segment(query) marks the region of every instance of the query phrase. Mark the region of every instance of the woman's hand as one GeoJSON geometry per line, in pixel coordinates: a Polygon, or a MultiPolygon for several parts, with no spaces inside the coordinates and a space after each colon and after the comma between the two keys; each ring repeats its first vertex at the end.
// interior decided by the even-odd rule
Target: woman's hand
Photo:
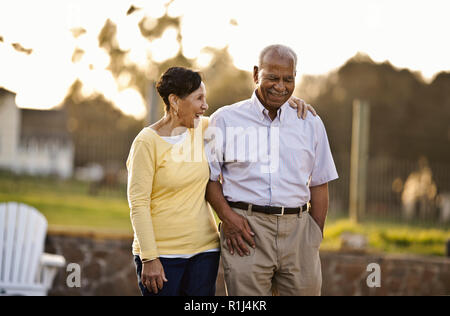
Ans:
{"type": "Polygon", "coordinates": [[[156,294],[163,288],[163,283],[168,281],[165,276],[164,270],[162,265],[159,259],[154,260],[143,263],[142,275],[141,276],[142,284],[147,288],[149,292],[156,294]]]}
{"type": "Polygon", "coordinates": [[[298,118],[306,119],[307,113],[309,110],[315,117],[317,114],[313,107],[309,104],[308,104],[303,100],[294,96],[291,96],[289,100],[288,99],[289,104],[292,108],[297,109],[298,114],[298,118]]]}

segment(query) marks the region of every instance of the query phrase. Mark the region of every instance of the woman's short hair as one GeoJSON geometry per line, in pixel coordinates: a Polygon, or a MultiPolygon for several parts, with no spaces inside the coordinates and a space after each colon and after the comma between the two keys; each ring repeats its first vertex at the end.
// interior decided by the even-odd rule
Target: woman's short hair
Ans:
{"type": "Polygon", "coordinates": [[[169,95],[173,94],[181,98],[183,98],[187,96],[199,88],[201,84],[202,80],[200,73],[183,67],[171,67],[162,75],[156,86],[157,90],[159,94],[162,98],[166,106],[167,113],[170,109],[169,95]]]}

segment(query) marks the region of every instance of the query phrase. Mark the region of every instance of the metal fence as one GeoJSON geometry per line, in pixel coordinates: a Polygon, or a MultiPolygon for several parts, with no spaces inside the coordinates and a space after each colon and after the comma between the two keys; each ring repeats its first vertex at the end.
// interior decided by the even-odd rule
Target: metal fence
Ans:
{"type": "MultiPolygon", "coordinates": [[[[399,160],[388,158],[376,157],[368,159],[366,207],[364,213],[360,214],[362,219],[369,219],[404,222],[427,225],[450,226],[450,164],[436,163],[429,163],[423,158],[417,161],[407,160],[399,160]]],[[[339,179],[330,183],[330,216],[348,216],[349,204],[350,169],[350,155],[335,155],[335,161],[339,175],[339,179]]]]}
{"type": "MultiPolygon", "coordinates": [[[[366,211],[361,215],[362,220],[395,221],[429,226],[450,227],[450,163],[428,163],[424,160],[417,161],[375,157],[369,159],[368,163],[366,211]]],[[[76,187],[90,195],[111,195],[126,198],[126,189],[127,173],[125,167],[125,163],[132,139],[125,142],[115,141],[97,142],[91,149],[87,149],[82,156],[84,164],[75,168],[73,178],[65,181],[69,182],[76,182],[76,187]],[[120,159],[107,160],[107,157],[120,156],[120,159]]],[[[329,183],[330,200],[329,217],[349,217],[350,154],[340,155],[335,153],[334,157],[339,176],[339,179],[329,183]]],[[[26,175],[26,181],[20,181],[22,176],[9,175],[9,184],[14,186],[14,190],[20,191],[23,185],[29,186],[30,178],[26,175]]],[[[61,186],[61,180],[55,180],[55,185],[61,186]]],[[[49,179],[46,183],[51,184],[49,179]]]]}

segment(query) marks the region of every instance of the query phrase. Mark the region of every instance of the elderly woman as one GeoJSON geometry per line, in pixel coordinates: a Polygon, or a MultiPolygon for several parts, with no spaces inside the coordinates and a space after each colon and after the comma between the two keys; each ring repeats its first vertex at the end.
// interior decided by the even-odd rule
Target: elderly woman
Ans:
{"type": "MultiPolygon", "coordinates": [[[[205,86],[199,73],[180,67],[167,69],[157,84],[157,89],[165,104],[166,115],[152,126],[144,128],[134,140],[127,162],[128,174],[128,197],[134,234],[133,251],[137,271],[139,288],[144,296],[160,295],[165,296],[185,295],[190,296],[214,296],[220,255],[219,235],[211,208],[205,199],[205,192],[209,177],[209,168],[203,149],[199,160],[177,159],[174,148],[194,148],[195,136],[204,132],[209,119],[201,117],[207,109],[205,86]]],[[[306,105],[297,98],[299,113],[306,109],[306,105]]]]}

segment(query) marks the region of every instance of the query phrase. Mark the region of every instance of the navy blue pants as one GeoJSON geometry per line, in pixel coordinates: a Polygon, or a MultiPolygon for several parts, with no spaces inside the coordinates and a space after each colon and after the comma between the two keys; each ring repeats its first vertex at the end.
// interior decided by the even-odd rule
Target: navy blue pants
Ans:
{"type": "Polygon", "coordinates": [[[169,282],[164,282],[162,290],[158,291],[158,294],[151,293],[142,283],[141,279],[142,267],[142,262],[139,256],[134,256],[137,273],[139,287],[143,296],[214,296],[216,289],[216,282],[218,271],[220,256],[220,252],[208,252],[199,254],[189,259],[183,259],[177,258],[173,259],[163,258],[159,258],[163,266],[166,278],[169,282]]]}

